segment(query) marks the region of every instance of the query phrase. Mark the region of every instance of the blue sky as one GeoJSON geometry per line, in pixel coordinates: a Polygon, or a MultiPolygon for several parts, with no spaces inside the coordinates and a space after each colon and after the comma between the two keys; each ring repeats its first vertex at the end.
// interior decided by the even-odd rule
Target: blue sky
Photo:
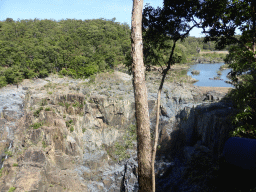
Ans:
{"type": "MultiPolygon", "coordinates": [[[[57,21],[63,19],[80,19],[84,20],[89,19],[96,19],[100,18],[109,19],[116,18],[116,22],[131,24],[131,14],[133,2],[132,0],[0,0],[0,20],[2,21],[8,18],[13,18],[14,20],[21,19],[54,19],[57,21]]],[[[144,0],[144,4],[149,3],[154,7],[160,6],[161,7],[163,3],[163,0],[144,0]]],[[[195,37],[203,36],[199,29],[195,29],[189,34],[192,36],[197,36],[195,37]]]]}

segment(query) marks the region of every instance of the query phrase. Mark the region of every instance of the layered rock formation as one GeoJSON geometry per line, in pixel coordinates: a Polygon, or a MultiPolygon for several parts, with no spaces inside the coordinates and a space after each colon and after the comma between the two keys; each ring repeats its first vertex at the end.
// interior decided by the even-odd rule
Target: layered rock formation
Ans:
{"type": "MultiPolygon", "coordinates": [[[[10,86],[0,90],[0,110],[1,114],[0,125],[0,153],[1,157],[0,190],[5,192],[13,186],[18,191],[138,191],[137,175],[135,122],[133,90],[130,76],[119,72],[111,74],[106,74],[96,77],[96,82],[85,80],[75,80],[53,76],[47,79],[25,80],[18,88],[10,86]]],[[[159,147],[156,166],[159,190],[169,190],[171,185],[179,189],[180,183],[185,186],[182,180],[185,173],[182,169],[192,160],[194,155],[202,151],[217,159],[221,153],[224,141],[228,138],[228,133],[232,128],[227,120],[232,110],[230,103],[209,103],[210,97],[202,93],[197,87],[186,84],[165,84],[161,99],[161,113],[159,147]],[[178,178],[174,175],[178,172],[182,173],[178,178]]],[[[149,93],[148,98],[150,112],[152,133],[154,132],[155,120],[155,106],[158,84],[149,79],[148,84],[149,93]]],[[[218,95],[218,99],[224,95],[218,95]]]]}

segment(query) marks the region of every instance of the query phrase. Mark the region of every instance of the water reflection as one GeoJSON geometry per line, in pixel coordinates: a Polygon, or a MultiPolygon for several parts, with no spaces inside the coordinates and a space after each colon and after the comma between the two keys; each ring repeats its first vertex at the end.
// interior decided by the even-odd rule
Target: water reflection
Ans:
{"type": "Polygon", "coordinates": [[[218,69],[219,71],[220,66],[224,65],[224,63],[216,63],[212,64],[199,64],[191,65],[190,69],[188,70],[187,75],[191,76],[199,81],[193,84],[199,86],[219,87],[235,87],[230,84],[224,82],[227,81],[229,81],[230,80],[226,77],[227,75],[231,70],[232,69],[226,69],[221,71],[222,74],[218,77],[223,80],[212,80],[215,79],[213,78],[218,76],[217,73],[218,69]],[[193,74],[195,75],[191,74],[192,69],[193,70],[197,70],[201,72],[200,73],[199,75],[193,74]]]}

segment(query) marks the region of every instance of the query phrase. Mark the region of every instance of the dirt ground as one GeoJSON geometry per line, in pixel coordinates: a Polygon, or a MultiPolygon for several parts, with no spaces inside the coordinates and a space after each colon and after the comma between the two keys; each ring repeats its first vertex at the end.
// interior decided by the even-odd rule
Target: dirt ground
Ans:
{"type": "Polygon", "coordinates": [[[234,88],[226,87],[197,87],[204,93],[206,93],[210,91],[215,91],[221,93],[225,93],[226,94],[231,90],[234,88]]]}
{"type": "Polygon", "coordinates": [[[201,51],[200,54],[212,53],[223,54],[227,54],[230,52],[226,51],[201,51]]]}

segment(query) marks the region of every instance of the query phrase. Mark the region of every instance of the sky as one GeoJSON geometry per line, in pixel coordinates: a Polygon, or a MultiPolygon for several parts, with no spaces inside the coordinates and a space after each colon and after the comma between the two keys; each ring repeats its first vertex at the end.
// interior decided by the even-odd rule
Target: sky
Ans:
{"type": "MultiPolygon", "coordinates": [[[[57,21],[63,19],[79,19],[83,20],[92,19],[97,19],[101,18],[108,19],[116,18],[116,22],[125,23],[131,25],[131,14],[132,10],[133,2],[132,0],[0,0],[0,21],[4,21],[7,18],[11,18],[15,20],[15,21],[25,19],[53,19],[57,21]]],[[[156,8],[158,6],[162,8],[163,0],[144,0],[144,6],[148,3],[152,6],[156,8]]],[[[203,36],[200,29],[193,29],[190,34],[190,36],[201,37],[203,36]]]]}

